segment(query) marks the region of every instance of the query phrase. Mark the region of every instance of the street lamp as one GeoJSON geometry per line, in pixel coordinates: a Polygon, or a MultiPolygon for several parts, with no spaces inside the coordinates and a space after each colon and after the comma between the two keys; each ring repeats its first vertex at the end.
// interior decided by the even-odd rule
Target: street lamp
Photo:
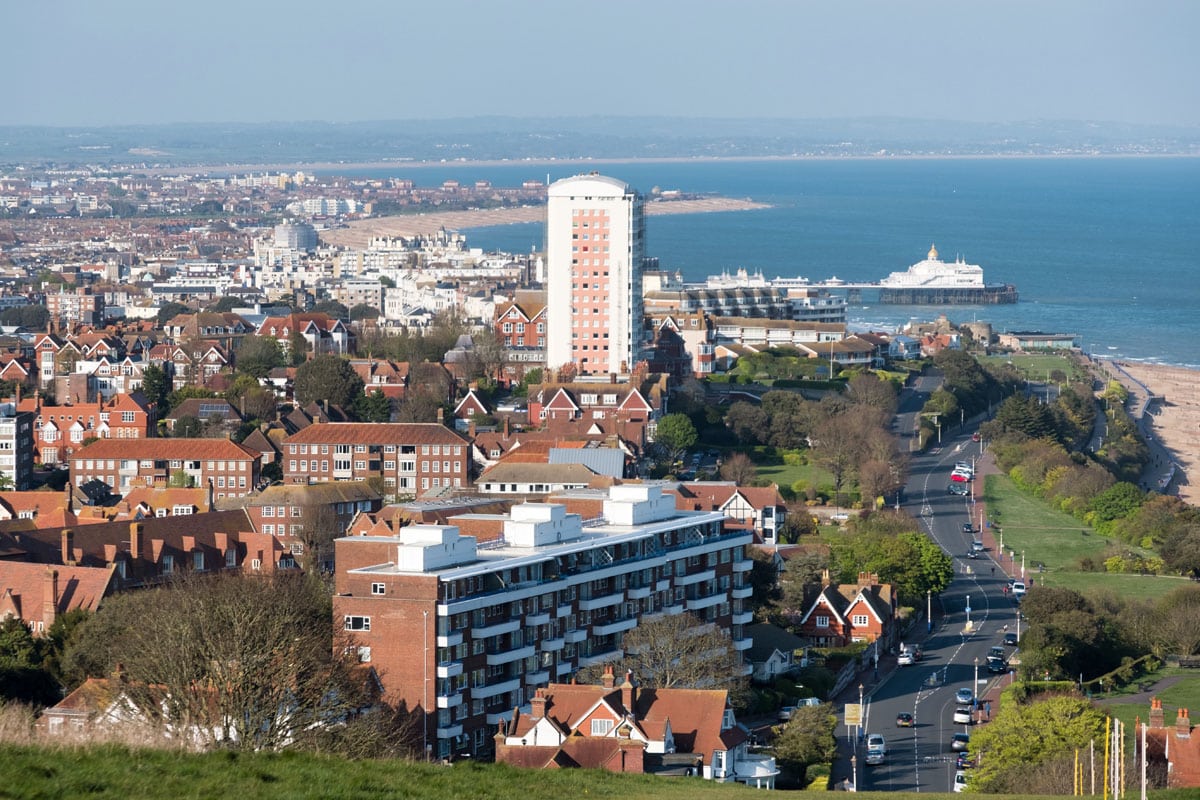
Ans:
{"type": "Polygon", "coordinates": [[[857,737],[859,743],[862,741],[862,729],[864,713],[864,687],[862,683],[859,684],[859,721],[857,737]]]}
{"type": "Polygon", "coordinates": [[[423,688],[422,711],[423,749],[424,759],[429,760],[428,729],[427,719],[428,715],[428,621],[429,612],[427,609],[422,611],[424,623],[423,627],[424,641],[423,666],[423,688]]]}
{"type": "Polygon", "coordinates": [[[852,784],[851,791],[857,792],[857,761],[856,757],[853,753],[850,758],[852,769],[852,784]]]}
{"type": "Polygon", "coordinates": [[[965,606],[967,628],[971,627],[970,626],[970,614],[971,610],[969,593],[966,597],[966,608],[965,606]]]}
{"type": "Polygon", "coordinates": [[[1023,549],[1022,553],[1022,557],[1021,576],[1023,580],[1025,577],[1025,552],[1023,549]]]}
{"type": "Polygon", "coordinates": [[[931,632],[932,628],[931,594],[931,590],[927,590],[927,632],[931,632]]]}
{"type": "MultiPolygon", "coordinates": [[[[972,693],[974,695],[977,689],[978,683],[978,672],[979,660],[977,656],[974,659],[974,683],[972,693]]],[[[977,701],[975,705],[978,705],[977,701]]]]}

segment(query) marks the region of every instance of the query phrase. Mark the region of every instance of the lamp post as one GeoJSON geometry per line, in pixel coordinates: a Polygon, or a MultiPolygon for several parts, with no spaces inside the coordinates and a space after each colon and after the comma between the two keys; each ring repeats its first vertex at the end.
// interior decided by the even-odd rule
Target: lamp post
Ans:
{"type": "Polygon", "coordinates": [[[932,628],[931,594],[931,590],[927,590],[927,632],[931,632],[932,628]]]}
{"type": "Polygon", "coordinates": [[[427,718],[428,714],[428,609],[422,611],[424,620],[423,631],[424,636],[423,671],[422,727],[423,735],[423,755],[427,761],[429,757],[428,732],[427,718]]]}
{"type": "Polygon", "coordinates": [[[974,696],[974,694],[978,685],[978,672],[979,660],[977,656],[974,659],[974,683],[972,691],[974,696]]]}
{"type": "Polygon", "coordinates": [[[969,593],[966,597],[966,605],[965,610],[967,627],[970,628],[970,616],[971,610],[969,593]]]}
{"type": "Polygon", "coordinates": [[[862,729],[864,713],[864,686],[861,682],[858,688],[859,688],[859,722],[857,734],[856,751],[859,744],[862,740],[862,729]]]}
{"type": "Polygon", "coordinates": [[[852,768],[852,782],[851,791],[857,792],[857,762],[856,755],[852,754],[850,759],[852,768]]]}
{"type": "Polygon", "coordinates": [[[1019,647],[1020,637],[1021,620],[1022,616],[1020,610],[1018,610],[1016,616],[1016,633],[1018,644],[1019,647]]]}
{"type": "Polygon", "coordinates": [[[1022,557],[1021,576],[1023,580],[1025,577],[1025,552],[1023,549],[1022,553],[1022,557]]]}

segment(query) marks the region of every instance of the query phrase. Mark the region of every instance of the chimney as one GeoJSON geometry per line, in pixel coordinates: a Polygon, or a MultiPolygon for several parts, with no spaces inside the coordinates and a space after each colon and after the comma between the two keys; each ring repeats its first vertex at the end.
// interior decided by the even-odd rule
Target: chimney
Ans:
{"type": "Polygon", "coordinates": [[[130,523],[130,531],[129,552],[132,559],[136,560],[141,558],[143,543],[143,525],[138,522],[130,523]]]}
{"type": "Polygon", "coordinates": [[[476,423],[473,414],[469,421],[468,428],[468,437],[473,440],[476,436],[476,423]]]}
{"type": "Polygon", "coordinates": [[[621,701],[626,711],[630,716],[634,716],[634,705],[636,697],[636,690],[632,682],[632,671],[628,669],[624,679],[621,685],[621,701]]]}
{"type": "Polygon", "coordinates": [[[1164,727],[1164,713],[1161,700],[1156,697],[1152,697],[1148,724],[1149,728],[1156,729],[1160,729],[1164,727]]]}
{"type": "Polygon", "coordinates": [[[606,665],[603,676],[602,675],[601,685],[606,689],[613,689],[615,681],[614,677],[613,668],[611,665],[606,665]]]}
{"type": "Polygon", "coordinates": [[[1190,739],[1190,722],[1188,708],[1181,708],[1177,711],[1176,728],[1175,732],[1176,738],[1183,739],[1190,739]]]}
{"type": "Polygon", "coordinates": [[[531,719],[538,720],[545,717],[546,699],[543,688],[538,688],[535,692],[534,696],[530,701],[531,712],[530,713],[531,719]]]}
{"type": "Polygon", "coordinates": [[[821,577],[821,582],[823,587],[831,586],[831,578],[829,570],[827,568],[822,570],[821,577]]]}
{"type": "Polygon", "coordinates": [[[73,552],[73,531],[70,529],[63,529],[61,533],[61,562],[65,565],[74,565],[73,552]]]}
{"type": "Polygon", "coordinates": [[[437,410],[437,423],[440,425],[444,424],[444,409],[439,406],[437,410]]]}
{"type": "Polygon", "coordinates": [[[506,441],[510,435],[510,417],[506,415],[504,418],[503,436],[506,441]]]}
{"type": "Polygon", "coordinates": [[[59,598],[58,583],[58,571],[51,568],[46,571],[43,586],[43,604],[42,619],[46,633],[55,620],[57,615],[59,598]]]}
{"type": "Polygon", "coordinates": [[[212,477],[209,477],[207,481],[207,511],[211,512],[214,508],[214,482],[212,477]]]}

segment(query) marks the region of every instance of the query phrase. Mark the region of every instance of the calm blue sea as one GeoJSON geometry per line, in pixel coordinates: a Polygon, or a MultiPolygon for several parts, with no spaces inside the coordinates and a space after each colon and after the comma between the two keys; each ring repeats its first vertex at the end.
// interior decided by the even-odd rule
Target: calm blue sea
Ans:
{"type": "MultiPolygon", "coordinates": [[[[1016,306],[942,307],[859,306],[850,308],[851,322],[893,326],[946,313],[952,320],[989,320],[996,330],[1035,330],[1077,333],[1081,345],[1099,355],[1200,367],[1200,158],[1019,158],[750,162],[627,163],[599,165],[599,170],[648,193],[652,187],[759,200],[773,205],[766,210],[647,218],[647,253],[691,280],[742,266],[774,276],[874,281],[921,260],[933,243],[946,261],[958,255],[984,268],[987,281],[1015,283],[1022,298],[1016,306]]],[[[404,176],[426,187],[450,178],[512,186],[528,179],[554,180],[584,171],[581,165],[513,166],[454,165],[374,171],[370,174],[404,176]]],[[[470,245],[521,253],[543,244],[542,224],[523,224],[467,231],[470,245]]]]}

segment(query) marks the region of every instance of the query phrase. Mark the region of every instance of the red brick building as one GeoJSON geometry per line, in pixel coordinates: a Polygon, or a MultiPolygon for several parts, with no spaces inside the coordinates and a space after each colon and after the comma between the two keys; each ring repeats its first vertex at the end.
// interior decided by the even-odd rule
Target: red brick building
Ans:
{"type": "Polygon", "coordinates": [[[450,429],[435,423],[320,423],[308,426],[284,440],[282,460],[285,483],[298,484],[382,478],[386,495],[391,498],[420,495],[432,490],[468,487],[470,454],[468,441],[450,429]]]}
{"type": "Polygon", "coordinates": [[[55,464],[67,460],[87,438],[110,439],[143,439],[155,437],[157,429],[157,406],[138,392],[132,395],[118,394],[107,402],[55,406],[43,404],[40,395],[20,401],[19,410],[35,413],[34,459],[40,463],[55,464]]]}
{"type": "Polygon", "coordinates": [[[166,484],[176,477],[186,478],[192,486],[204,487],[212,482],[215,498],[236,497],[250,493],[259,482],[261,454],[229,440],[221,439],[185,439],[99,440],[69,456],[70,482],[78,487],[91,480],[100,480],[122,494],[136,487],[166,484]]]}
{"type": "Polygon", "coordinates": [[[898,600],[895,587],[889,584],[880,584],[878,576],[872,573],[860,573],[857,584],[830,584],[827,573],[821,590],[801,619],[798,629],[799,635],[808,638],[814,645],[840,647],[856,642],[880,642],[885,646],[890,645],[895,635],[895,624],[898,612],[898,600]]]}

